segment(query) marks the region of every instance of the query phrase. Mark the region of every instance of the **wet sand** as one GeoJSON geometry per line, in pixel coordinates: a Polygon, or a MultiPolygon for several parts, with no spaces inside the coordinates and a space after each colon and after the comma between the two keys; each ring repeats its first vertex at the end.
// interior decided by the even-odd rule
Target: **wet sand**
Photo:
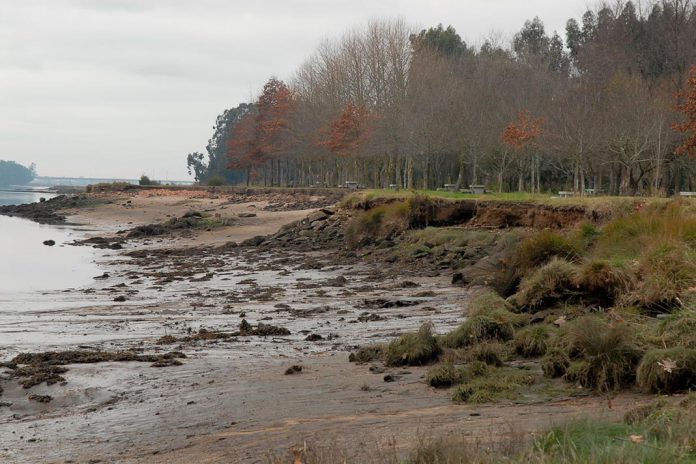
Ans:
{"type": "Polygon", "coordinates": [[[605,398],[566,398],[547,403],[541,398],[526,398],[524,403],[480,406],[452,404],[449,392],[430,389],[423,381],[426,368],[371,369],[347,362],[349,352],[360,344],[384,341],[431,320],[440,334],[458,325],[465,315],[469,291],[450,285],[450,275],[421,275],[417,269],[397,269],[354,261],[338,262],[333,252],[300,252],[277,249],[213,248],[224,243],[272,233],[285,224],[305,216],[314,210],[266,211],[269,201],[233,202],[226,196],[149,196],[119,194],[113,203],[73,212],[69,220],[91,225],[91,235],[106,235],[137,225],[160,222],[195,208],[235,220],[232,226],[131,242],[122,250],[102,250],[101,264],[110,276],[84,288],[68,291],[59,310],[42,308],[21,313],[12,329],[23,335],[5,338],[0,356],[5,361],[18,352],[75,349],[114,350],[137,349],[150,354],[177,349],[187,355],[182,365],[154,369],[148,363],[120,362],[69,365],[65,383],[24,389],[13,379],[1,381],[5,391],[0,399],[13,404],[0,408],[0,462],[92,462],[161,463],[266,462],[269,453],[286,453],[290,446],[307,441],[320,445],[346,447],[358,463],[360,454],[386,447],[407,450],[419,435],[461,433],[486,444],[514,434],[524,439],[549,425],[583,415],[615,418],[645,398],[626,394],[614,399],[610,410],[605,398]],[[218,340],[183,342],[202,328],[230,334],[237,332],[241,319],[287,328],[291,335],[260,337],[232,336],[218,340]],[[27,399],[29,393],[53,396],[53,401],[41,404],[27,399]],[[291,365],[303,365],[301,374],[283,375],[291,365]],[[157,344],[167,334],[179,340],[171,345],[157,344]],[[320,334],[321,340],[306,341],[309,334],[320,334]],[[396,382],[383,382],[387,373],[395,376],[396,382]],[[238,217],[253,209],[257,217],[238,217]],[[151,254],[131,254],[135,250],[153,250],[151,254]]]}

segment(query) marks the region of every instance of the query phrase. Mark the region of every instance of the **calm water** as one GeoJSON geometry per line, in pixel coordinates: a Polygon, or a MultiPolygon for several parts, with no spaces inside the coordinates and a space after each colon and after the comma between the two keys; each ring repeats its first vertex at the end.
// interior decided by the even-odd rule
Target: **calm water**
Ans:
{"type": "MultiPolygon", "coordinates": [[[[70,246],[66,244],[82,236],[82,232],[72,227],[42,225],[23,219],[4,216],[0,216],[0,308],[8,304],[21,301],[29,294],[39,291],[59,290],[74,287],[79,287],[90,283],[93,277],[102,273],[94,262],[95,254],[92,248],[70,246]],[[44,240],[54,240],[57,244],[51,247],[43,245],[44,240]]],[[[46,193],[6,192],[0,191],[0,204],[14,204],[38,201],[40,197],[50,197],[46,193]]]]}
{"type": "Polygon", "coordinates": [[[29,203],[38,202],[42,196],[47,199],[56,196],[39,190],[29,192],[23,192],[4,190],[0,190],[0,205],[11,205],[29,203]]]}

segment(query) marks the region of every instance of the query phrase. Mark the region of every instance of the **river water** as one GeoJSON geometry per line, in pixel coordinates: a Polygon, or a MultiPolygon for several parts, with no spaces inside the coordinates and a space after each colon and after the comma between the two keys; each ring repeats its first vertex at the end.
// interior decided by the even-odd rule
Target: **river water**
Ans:
{"type": "MultiPolygon", "coordinates": [[[[4,216],[0,216],[0,312],[8,310],[22,311],[27,300],[35,300],[38,293],[79,287],[89,284],[100,271],[94,260],[96,255],[91,248],[71,246],[67,243],[83,236],[83,232],[75,227],[43,225],[24,219],[4,216]],[[55,246],[47,246],[42,243],[48,240],[56,241],[55,246]]],[[[52,195],[41,192],[16,192],[0,191],[0,205],[27,203],[37,201],[42,197],[48,198],[52,195]]]]}

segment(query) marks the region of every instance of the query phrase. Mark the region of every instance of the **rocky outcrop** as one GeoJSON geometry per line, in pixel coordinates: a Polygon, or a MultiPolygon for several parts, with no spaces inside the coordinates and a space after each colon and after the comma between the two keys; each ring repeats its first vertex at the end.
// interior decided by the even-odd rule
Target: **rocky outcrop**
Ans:
{"type": "Polygon", "coordinates": [[[0,215],[25,218],[43,224],[56,224],[65,223],[67,217],[61,213],[65,209],[76,208],[108,202],[108,201],[91,197],[87,195],[60,195],[48,200],[35,203],[16,205],[0,206],[0,215]]]}
{"type": "Polygon", "coordinates": [[[322,208],[303,219],[282,227],[277,233],[265,237],[259,236],[246,240],[239,245],[244,246],[289,248],[307,250],[316,250],[336,247],[343,243],[344,233],[344,227],[351,215],[350,210],[338,210],[334,208],[322,208]]]}

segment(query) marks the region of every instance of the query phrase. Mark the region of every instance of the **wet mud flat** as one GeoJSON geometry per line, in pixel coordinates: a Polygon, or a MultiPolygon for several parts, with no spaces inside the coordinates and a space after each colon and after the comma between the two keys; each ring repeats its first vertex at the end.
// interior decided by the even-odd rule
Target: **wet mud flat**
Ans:
{"type": "MultiPolygon", "coordinates": [[[[88,462],[95,459],[111,463],[125,458],[147,461],[157,455],[185,447],[191,440],[222,431],[260,429],[289,420],[380,411],[403,403],[402,392],[390,401],[391,390],[419,388],[419,370],[390,372],[398,382],[386,384],[382,374],[348,363],[349,352],[361,344],[387,340],[428,320],[445,331],[460,322],[465,306],[461,289],[451,288],[445,276],[416,276],[414,271],[380,268],[336,257],[335,253],[262,250],[247,247],[146,249],[133,247],[120,251],[106,251],[105,274],[96,276],[93,285],[67,293],[60,310],[43,308],[19,312],[15,321],[3,324],[2,362],[9,363],[22,353],[137,353],[142,356],[160,356],[173,351],[185,355],[175,364],[155,368],[150,362],[101,359],[97,362],[64,362],[56,382],[37,382],[25,388],[12,366],[0,368],[2,391],[0,411],[0,459],[4,462],[88,462]],[[288,366],[302,366],[301,372],[285,375],[288,366]]],[[[281,436],[275,444],[242,433],[234,446],[246,446],[251,454],[238,462],[257,462],[253,454],[270,449],[286,449],[293,437],[281,436]]],[[[421,399],[426,406],[438,403],[424,391],[421,399]]]]}

